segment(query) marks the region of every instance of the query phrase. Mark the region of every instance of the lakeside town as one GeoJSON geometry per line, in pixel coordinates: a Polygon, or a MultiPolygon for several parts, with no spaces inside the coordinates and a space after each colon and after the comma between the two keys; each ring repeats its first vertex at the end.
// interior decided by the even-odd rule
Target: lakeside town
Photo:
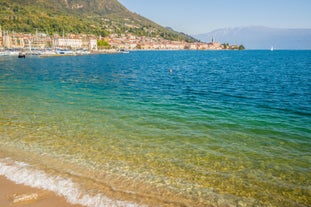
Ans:
{"type": "Polygon", "coordinates": [[[0,26],[0,56],[9,55],[17,55],[23,53],[25,58],[25,54],[30,55],[53,55],[68,54],[66,55],[74,54],[107,53],[114,53],[122,51],[139,50],[212,50],[235,49],[239,49],[239,46],[231,46],[217,42],[212,38],[211,43],[197,42],[190,43],[182,41],[172,41],[164,39],[160,37],[155,37],[137,36],[130,34],[111,34],[106,37],[104,37],[86,34],[56,34],[51,35],[36,31],[35,34],[27,33],[17,33],[13,31],[11,32],[2,30],[0,26]]]}

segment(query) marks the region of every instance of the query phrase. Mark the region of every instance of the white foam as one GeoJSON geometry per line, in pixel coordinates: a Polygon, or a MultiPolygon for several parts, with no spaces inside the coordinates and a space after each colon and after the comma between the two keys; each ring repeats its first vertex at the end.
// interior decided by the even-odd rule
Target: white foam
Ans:
{"type": "Polygon", "coordinates": [[[35,169],[30,165],[26,163],[15,161],[9,158],[0,159],[0,175],[4,176],[10,180],[18,184],[23,184],[32,187],[38,188],[55,192],[58,195],[65,197],[67,201],[73,204],[78,204],[90,207],[138,207],[139,205],[125,201],[113,200],[101,194],[93,195],[88,194],[84,194],[78,184],[71,181],[71,179],[64,178],[57,176],[51,176],[41,170],[35,169]]]}

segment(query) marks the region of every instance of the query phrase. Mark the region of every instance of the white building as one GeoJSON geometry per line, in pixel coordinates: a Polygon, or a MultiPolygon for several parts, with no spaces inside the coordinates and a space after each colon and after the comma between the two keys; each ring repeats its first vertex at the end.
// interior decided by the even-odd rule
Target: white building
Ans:
{"type": "Polygon", "coordinates": [[[57,47],[64,48],[68,48],[75,49],[82,48],[82,40],[80,39],[63,38],[57,38],[59,39],[55,39],[55,46],[57,47]]]}
{"type": "Polygon", "coordinates": [[[90,39],[89,48],[89,50],[97,50],[97,40],[95,39],[90,39]]]}

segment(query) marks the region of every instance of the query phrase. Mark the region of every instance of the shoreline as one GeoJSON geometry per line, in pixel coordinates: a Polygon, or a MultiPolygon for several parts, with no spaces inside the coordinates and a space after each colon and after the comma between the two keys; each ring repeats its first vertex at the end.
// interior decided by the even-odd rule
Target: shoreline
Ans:
{"type": "Polygon", "coordinates": [[[40,206],[49,207],[61,206],[64,207],[83,207],[82,205],[69,203],[64,197],[58,195],[53,192],[37,188],[30,187],[22,184],[17,184],[4,176],[0,175],[0,189],[0,206],[11,206],[36,207],[42,207],[40,206]]]}
{"type": "Polygon", "coordinates": [[[182,206],[194,204],[199,207],[204,206],[207,201],[193,199],[177,194],[166,189],[149,184],[123,177],[112,177],[107,174],[106,180],[102,182],[95,180],[91,177],[82,177],[83,181],[79,179],[79,174],[88,175],[88,169],[81,171],[81,167],[63,164],[62,169],[65,166],[70,168],[72,172],[76,172],[78,176],[74,175],[68,177],[63,174],[51,174],[47,171],[57,171],[61,168],[54,168],[58,161],[53,159],[52,160],[41,157],[48,168],[35,166],[38,161],[37,155],[16,148],[8,145],[5,150],[0,147],[0,186],[6,186],[4,190],[0,187],[0,207],[5,206],[16,206],[37,207],[41,206],[48,207],[60,206],[65,207],[102,206],[130,206],[134,207],[147,206],[182,206]],[[13,199],[18,199],[21,197],[27,200],[15,203],[13,199]],[[45,203],[53,203],[53,205],[45,205],[45,203]],[[97,191],[100,187],[101,191],[97,191]]]}

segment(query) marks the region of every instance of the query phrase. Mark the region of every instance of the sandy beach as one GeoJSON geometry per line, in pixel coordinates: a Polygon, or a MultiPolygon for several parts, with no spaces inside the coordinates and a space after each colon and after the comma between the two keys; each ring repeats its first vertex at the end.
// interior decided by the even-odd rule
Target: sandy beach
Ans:
{"type": "Polygon", "coordinates": [[[57,206],[68,207],[83,207],[80,205],[74,205],[67,202],[63,197],[59,196],[52,192],[40,189],[34,188],[29,187],[21,184],[16,184],[7,179],[3,176],[0,176],[0,207],[16,206],[29,207],[53,207],[57,206]]]}

